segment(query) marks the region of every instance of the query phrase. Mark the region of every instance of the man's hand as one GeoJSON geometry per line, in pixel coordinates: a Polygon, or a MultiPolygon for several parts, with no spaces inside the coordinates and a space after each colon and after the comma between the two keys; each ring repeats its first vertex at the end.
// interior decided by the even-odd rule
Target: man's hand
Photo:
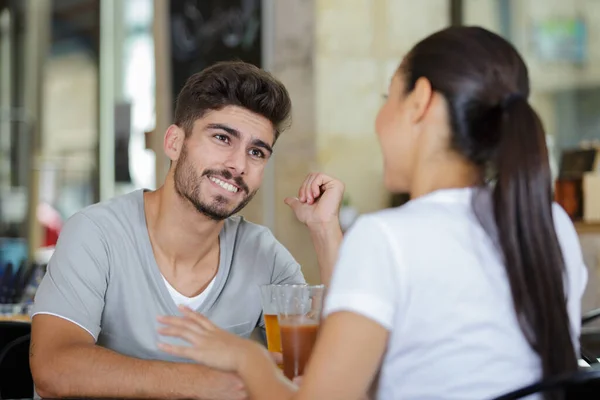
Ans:
{"type": "Polygon", "coordinates": [[[213,380],[207,382],[199,383],[202,387],[201,390],[204,392],[201,399],[230,400],[250,400],[244,384],[240,377],[234,374],[218,374],[220,375],[215,375],[213,380]]]}
{"type": "Polygon", "coordinates": [[[310,228],[331,224],[339,224],[338,216],[345,189],[344,184],[340,181],[321,173],[312,173],[307,176],[299,190],[297,198],[289,197],[285,199],[285,203],[292,208],[298,220],[306,225],[310,228]]]}
{"type": "Polygon", "coordinates": [[[322,284],[328,285],[331,277],[334,265],[337,259],[339,249],[343,236],[339,221],[339,211],[344,192],[344,184],[340,181],[321,173],[313,173],[308,175],[299,190],[297,198],[286,198],[285,203],[292,208],[298,220],[306,225],[309,229],[318,260],[322,284]]]}

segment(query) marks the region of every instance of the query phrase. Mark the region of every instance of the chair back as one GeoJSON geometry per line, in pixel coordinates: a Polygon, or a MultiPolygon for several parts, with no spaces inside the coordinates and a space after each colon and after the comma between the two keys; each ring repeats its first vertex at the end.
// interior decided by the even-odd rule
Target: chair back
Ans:
{"type": "Polygon", "coordinates": [[[33,398],[33,381],[29,365],[29,349],[31,328],[29,323],[23,322],[0,321],[0,399],[14,399],[33,398]]]}
{"type": "Polygon", "coordinates": [[[582,317],[582,329],[580,337],[581,357],[583,359],[589,364],[598,364],[600,356],[600,328],[596,327],[590,325],[600,318],[600,308],[586,312],[582,317]]]}
{"type": "Polygon", "coordinates": [[[554,395],[552,398],[568,400],[585,400],[600,399],[600,368],[583,368],[578,371],[571,373],[564,374],[549,378],[503,395],[493,400],[514,400],[521,399],[530,395],[539,394],[554,395]]]}

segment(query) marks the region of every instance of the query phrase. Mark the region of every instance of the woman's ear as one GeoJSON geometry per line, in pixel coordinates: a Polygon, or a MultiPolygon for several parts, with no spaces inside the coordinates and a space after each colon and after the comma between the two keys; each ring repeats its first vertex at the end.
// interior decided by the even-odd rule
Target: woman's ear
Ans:
{"type": "Polygon", "coordinates": [[[427,112],[431,104],[433,97],[433,92],[430,81],[426,78],[422,77],[416,81],[414,89],[410,94],[411,106],[412,122],[417,123],[423,119],[427,112]]]}

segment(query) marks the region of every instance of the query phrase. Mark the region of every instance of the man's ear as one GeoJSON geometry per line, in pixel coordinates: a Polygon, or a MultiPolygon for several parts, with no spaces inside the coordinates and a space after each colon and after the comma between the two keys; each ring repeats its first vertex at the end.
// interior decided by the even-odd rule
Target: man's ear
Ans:
{"type": "Polygon", "coordinates": [[[172,161],[178,161],[184,142],[185,138],[185,134],[184,130],[180,127],[174,124],[169,126],[165,134],[163,143],[164,151],[168,158],[172,161]]]}

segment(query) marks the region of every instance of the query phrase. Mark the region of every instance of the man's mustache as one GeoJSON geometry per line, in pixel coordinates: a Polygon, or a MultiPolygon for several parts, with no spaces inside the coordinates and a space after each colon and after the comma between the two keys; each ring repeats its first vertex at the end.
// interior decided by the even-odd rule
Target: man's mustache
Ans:
{"type": "Polygon", "coordinates": [[[238,175],[234,177],[232,173],[228,170],[214,170],[206,169],[202,174],[202,176],[208,176],[221,177],[227,180],[233,180],[237,186],[241,189],[247,194],[249,193],[249,189],[242,177],[238,175]]]}

